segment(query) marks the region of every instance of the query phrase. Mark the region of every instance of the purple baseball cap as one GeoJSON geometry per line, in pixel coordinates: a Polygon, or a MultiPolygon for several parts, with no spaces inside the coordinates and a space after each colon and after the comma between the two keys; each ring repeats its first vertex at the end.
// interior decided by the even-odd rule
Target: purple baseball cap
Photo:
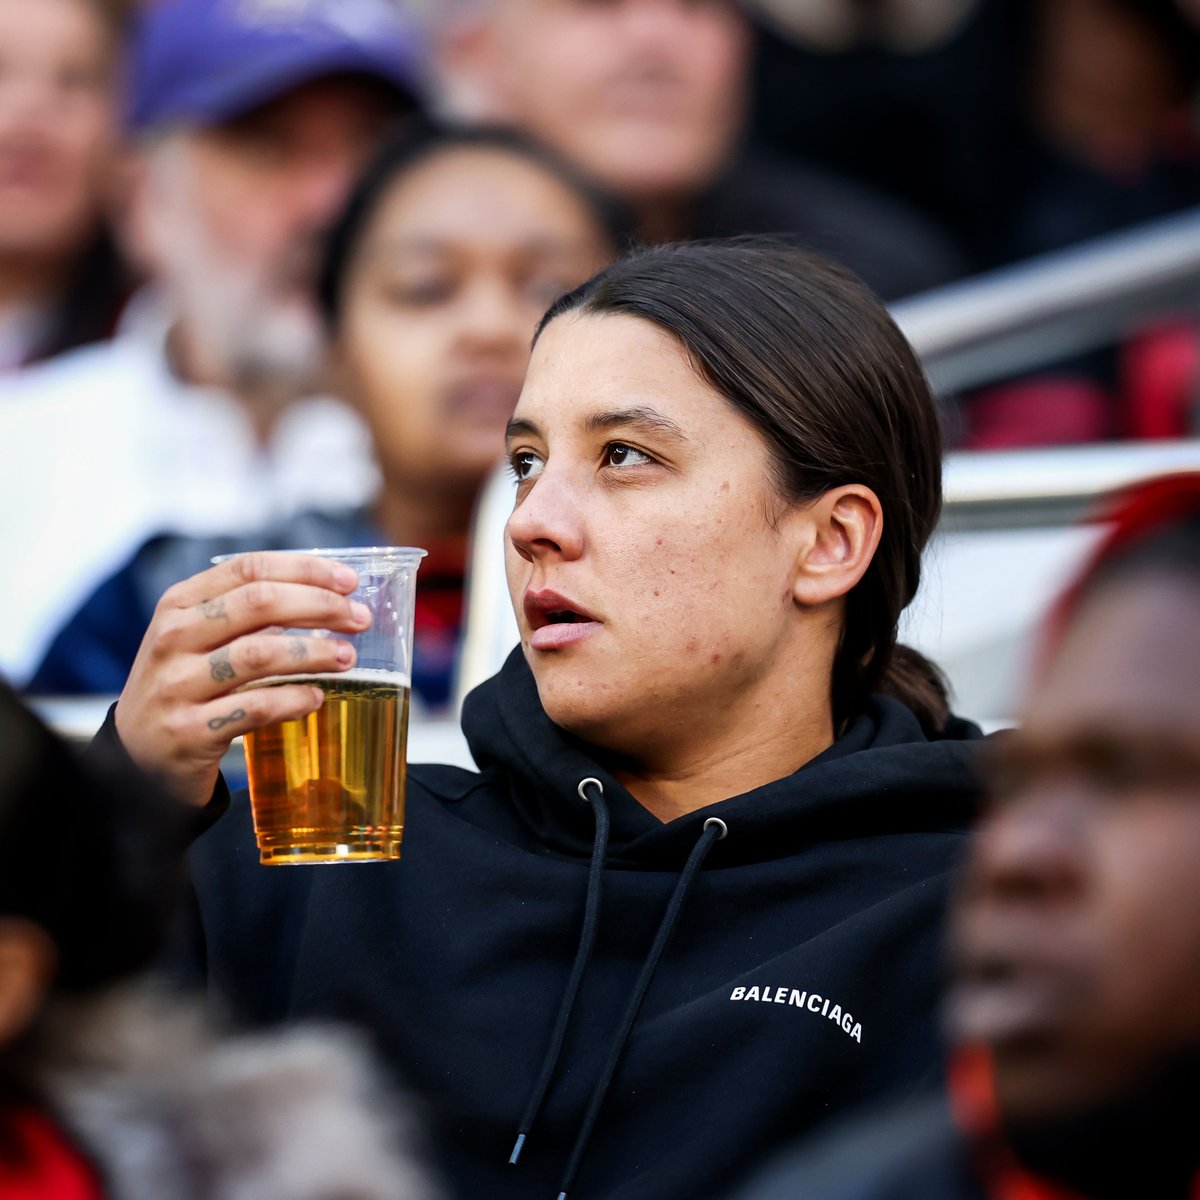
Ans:
{"type": "Polygon", "coordinates": [[[137,131],[176,125],[212,125],[233,119],[307,82],[342,73],[361,74],[390,84],[419,107],[427,91],[427,55],[418,29],[394,0],[159,0],[145,6],[130,47],[127,125],[137,131]]]}

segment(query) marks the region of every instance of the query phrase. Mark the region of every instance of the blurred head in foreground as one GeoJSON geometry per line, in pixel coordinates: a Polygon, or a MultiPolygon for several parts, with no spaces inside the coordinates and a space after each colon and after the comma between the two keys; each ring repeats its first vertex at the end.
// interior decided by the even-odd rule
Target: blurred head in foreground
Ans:
{"type": "Polygon", "coordinates": [[[84,997],[139,973],[161,951],[181,882],[182,818],[132,766],[95,759],[85,764],[23,706],[10,689],[0,685],[0,956],[0,1130],[4,1125],[4,1113],[13,1103],[34,1101],[34,1065],[41,1052],[40,1025],[55,997],[84,997]]]}
{"type": "Polygon", "coordinates": [[[163,951],[182,891],[187,812],[164,796],[114,749],[109,759],[94,747],[82,761],[0,685],[0,1074],[0,1195],[27,1197],[218,1200],[252,1196],[259,1200],[429,1200],[434,1194],[409,1145],[412,1134],[405,1112],[378,1087],[367,1054],[355,1039],[330,1027],[232,1037],[215,1028],[198,1005],[148,986],[147,970],[163,951]]]}
{"type": "Polygon", "coordinates": [[[957,1040],[991,1051],[1000,1121],[1018,1137],[1031,1130],[1055,1129],[1058,1148],[1070,1144],[1069,1127],[1108,1128],[1102,1114],[1117,1112],[1129,1143],[1150,1129],[1165,1144],[1155,1163],[1187,1173],[1197,1162],[1194,1130],[1173,1150],[1172,1129],[1194,1106],[1200,1067],[1200,474],[1153,482],[1131,493],[1115,513],[1113,531],[1055,616],[1046,657],[1019,731],[1000,741],[993,762],[993,803],[975,844],[955,927],[956,979],[949,1005],[957,1040]]]}

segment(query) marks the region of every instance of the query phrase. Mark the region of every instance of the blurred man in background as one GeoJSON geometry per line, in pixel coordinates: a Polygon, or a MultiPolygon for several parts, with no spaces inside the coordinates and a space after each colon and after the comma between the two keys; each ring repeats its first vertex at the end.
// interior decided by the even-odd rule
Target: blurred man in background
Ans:
{"type": "Polygon", "coordinates": [[[1147,484],[1129,497],[1092,566],[1063,602],[1051,632],[1051,657],[1017,731],[996,741],[992,765],[992,809],[979,832],[954,921],[950,1026],[960,1048],[951,1063],[950,1103],[913,1104],[861,1126],[779,1170],[744,1195],[744,1200],[1139,1200],[1191,1200],[1200,1194],[1200,1104],[1200,700],[1200,473],[1147,484]]]}
{"type": "Polygon", "coordinates": [[[941,237],[907,210],[837,177],[743,150],[741,143],[746,122],[752,43],[750,25],[733,0],[614,0],[600,5],[583,0],[468,0],[450,12],[434,9],[448,104],[488,118],[510,121],[548,144],[629,204],[638,218],[638,235],[647,242],[748,233],[784,233],[854,269],[885,297],[897,297],[945,282],[955,274],[958,265],[941,237]]]}
{"type": "Polygon", "coordinates": [[[11,595],[2,609],[0,665],[18,679],[39,656],[42,640],[102,577],[148,536],[159,531],[234,532],[311,505],[360,503],[376,485],[366,432],[352,411],[321,393],[324,346],[310,291],[318,238],[386,128],[415,107],[422,84],[421,47],[390,0],[167,0],[145,10],[131,50],[128,120],[135,138],[125,225],[129,246],[153,285],[135,297],[115,342],[62,358],[0,390],[0,440],[10,461],[0,488],[0,510],[9,514],[0,543],[9,560],[36,572],[44,549],[53,545],[56,568],[37,595],[11,595]]]}
{"type": "Polygon", "coordinates": [[[118,22],[101,0],[0,0],[0,373],[111,334],[128,282],[103,218],[117,132],[118,82],[118,22]]]}

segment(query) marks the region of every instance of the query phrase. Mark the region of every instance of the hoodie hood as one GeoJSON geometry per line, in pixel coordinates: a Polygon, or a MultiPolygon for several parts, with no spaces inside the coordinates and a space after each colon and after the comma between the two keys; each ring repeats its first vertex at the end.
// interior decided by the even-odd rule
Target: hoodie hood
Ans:
{"type": "Polygon", "coordinates": [[[715,816],[725,821],[730,834],[711,851],[711,865],[745,864],[791,856],[808,844],[919,829],[961,829],[972,814],[979,789],[972,764],[981,731],[971,722],[952,717],[941,737],[931,741],[910,709],[892,697],[877,694],[832,746],[788,776],[663,824],[641,805],[597,758],[595,749],[557,726],[543,710],[532,673],[518,647],[498,674],[474,690],[466,699],[461,724],[480,770],[505,776],[511,792],[513,821],[545,847],[562,856],[586,858],[592,853],[595,826],[590,807],[576,791],[583,778],[594,777],[603,785],[611,822],[607,865],[677,870],[695,844],[705,820],[715,816]]]}
{"type": "Polygon", "coordinates": [[[976,796],[971,766],[978,730],[955,721],[944,738],[929,740],[905,705],[878,696],[834,745],[790,775],[663,824],[639,804],[588,746],[548,719],[523,656],[518,652],[466,702],[462,725],[481,771],[425,765],[409,769],[403,862],[392,867],[260,869],[247,819],[239,829],[246,855],[215,839],[195,872],[205,931],[237,931],[207,940],[203,961],[212,984],[267,1017],[338,1016],[369,1024],[384,1057],[428,1105],[437,1155],[456,1196],[507,1200],[541,1196],[570,1200],[673,1200],[719,1194],[752,1164],[841,1109],[919,1085],[935,1069],[941,916],[976,796]]]}

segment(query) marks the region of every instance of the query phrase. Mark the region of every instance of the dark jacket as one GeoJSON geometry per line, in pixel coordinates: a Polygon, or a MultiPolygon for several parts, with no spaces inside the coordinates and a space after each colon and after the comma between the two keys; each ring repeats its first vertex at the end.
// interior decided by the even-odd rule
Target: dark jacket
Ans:
{"type": "MultiPolygon", "coordinates": [[[[337,512],[304,511],[268,528],[248,533],[207,536],[164,534],[147,541],[122,568],[104,580],[59,630],[25,690],[32,695],[118,694],[123,688],[159,599],[170,586],[210,566],[212,556],[264,549],[370,546],[388,542],[364,508],[337,512]]],[[[464,562],[433,553],[418,572],[414,641],[416,649],[413,676],[414,693],[429,710],[443,708],[450,700],[461,630],[464,575],[464,562]]]]}
{"type": "Polygon", "coordinates": [[[1005,1129],[989,1054],[979,1047],[956,1052],[950,1064],[947,1090],[915,1103],[895,1104],[837,1127],[832,1133],[788,1152],[730,1200],[1194,1200],[1200,1193],[1200,1162],[1195,1133],[1195,1054],[1181,1055],[1145,1089],[1069,1116],[1017,1130],[1005,1129]]]}
{"type": "Polygon", "coordinates": [[[965,273],[965,265],[943,235],[931,224],[901,202],[875,192],[843,176],[757,150],[743,155],[694,206],[689,237],[726,237],[747,234],[774,234],[783,236],[854,271],[885,300],[896,300],[952,282],[965,273]]]}
{"type": "MultiPolygon", "coordinates": [[[[944,1095],[933,1095],[924,1100],[895,1106],[842,1128],[812,1145],[804,1144],[780,1158],[731,1200],[990,1200],[977,1175],[968,1140],[954,1124],[944,1095]]],[[[1035,1200],[1054,1200],[1049,1192],[1035,1200]]]]}
{"type": "Polygon", "coordinates": [[[778,1146],[856,1101],[908,1092],[937,1074],[936,998],[940,917],[976,792],[970,768],[977,728],[955,719],[943,739],[930,741],[903,704],[878,696],[835,745],[790,776],[662,825],[634,799],[582,744],[548,720],[523,657],[516,651],[501,672],[469,696],[462,723],[480,771],[417,765],[410,770],[404,856],[400,864],[260,868],[244,797],[195,846],[193,867],[208,978],[242,1016],[264,1023],[310,1016],[346,1018],[371,1032],[383,1059],[423,1102],[441,1165],[456,1195],[466,1198],[681,1200],[716,1194],[778,1146]],[[544,1067],[549,1084],[537,1119],[522,1120],[544,1067]],[[638,1012],[630,1009],[657,951],[662,951],[638,1012]],[[574,1006],[561,1007],[574,964],[581,980],[574,1006]],[[522,1124],[529,1134],[518,1165],[507,1162],[522,1124]],[[560,1059],[547,1058],[557,1021],[565,1034],[560,1059]],[[625,1016],[632,1032],[623,1047],[616,1036],[625,1016]],[[585,1114],[594,1102],[598,1117],[589,1136],[585,1114]],[[595,843],[607,812],[607,850],[595,843]],[[576,954],[595,928],[589,960],[576,954]],[[601,1078],[616,1066],[605,1096],[601,1078]],[[571,1185],[572,1147],[579,1173],[571,1185]]]}

